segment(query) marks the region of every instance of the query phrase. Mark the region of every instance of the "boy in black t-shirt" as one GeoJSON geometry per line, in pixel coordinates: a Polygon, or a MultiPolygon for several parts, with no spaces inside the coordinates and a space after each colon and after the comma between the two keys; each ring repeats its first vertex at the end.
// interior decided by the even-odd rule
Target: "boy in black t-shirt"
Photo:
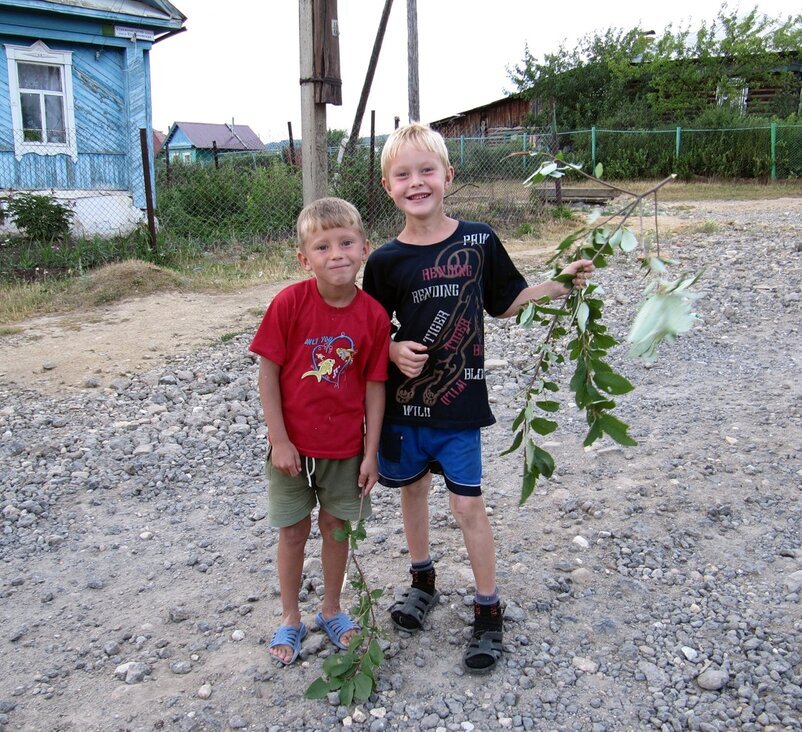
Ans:
{"type": "MultiPolygon", "coordinates": [[[[492,228],[485,224],[454,220],[445,214],[442,200],[454,176],[443,137],[422,124],[413,123],[390,134],[381,155],[382,185],[405,216],[405,225],[398,237],[372,252],[365,268],[363,286],[400,324],[390,344],[390,365],[384,422],[379,451],[379,481],[386,486],[401,487],[401,507],[411,562],[412,585],[390,611],[395,627],[408,631],[422,629],[425,616],[438,603],[434,568],[429,551],[428,495],[432,470],[443,474],[449,493],[451,510],[461,530],[475,579],[473,636],[463,655],[463,667],[470,673],[490,673],[502,654],[502,616],[496,582],[495,550],[492,531],[481,494],[480,428],[495,422],[488,403],[484,369],[483,311],[495,317],[511,317],[529,300],[566,297],[570,289],[553,279],[530,287],[511,260],[492,228]]],[[[586,259],[570,263],[562,272],[574,274],[573,285],[581,288],[595,267],[586,259]]]]}

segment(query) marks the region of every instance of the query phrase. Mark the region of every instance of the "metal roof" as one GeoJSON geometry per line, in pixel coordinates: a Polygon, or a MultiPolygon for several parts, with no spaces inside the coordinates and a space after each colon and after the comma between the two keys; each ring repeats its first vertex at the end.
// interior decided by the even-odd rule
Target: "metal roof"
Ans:
{"type": "Polygon", "coordinates": [[[207,123],[175,122],[168,137],[172,137],[174,131],[180,128],[195,147],[201,149],[212,149],[214,142],[219,150],[264,150],[265,146],[256,134],[247,125],[228,123],[221,124],[207,123]]]}
{"type": "Polygon", "coordinates": [[[60,5],[110,13],[128,15],[143,18],[178,20],[185,21],[186,17],[171,3],[166,0],[47,0],[54,5],[60,5]]]}

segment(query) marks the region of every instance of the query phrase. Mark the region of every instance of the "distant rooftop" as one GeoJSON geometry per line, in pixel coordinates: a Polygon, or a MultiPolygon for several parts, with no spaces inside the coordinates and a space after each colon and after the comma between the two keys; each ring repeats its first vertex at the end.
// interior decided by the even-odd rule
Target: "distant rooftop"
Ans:
{"type": "Polygon", "coordinates": [[[265,145],[248,125],[227,123],[221,124],[185,122],[175,122],[171,132],[180,128],[195,147],[199,149],[212,149],[214,142],[219,150],[265,150],[265,145]]]}

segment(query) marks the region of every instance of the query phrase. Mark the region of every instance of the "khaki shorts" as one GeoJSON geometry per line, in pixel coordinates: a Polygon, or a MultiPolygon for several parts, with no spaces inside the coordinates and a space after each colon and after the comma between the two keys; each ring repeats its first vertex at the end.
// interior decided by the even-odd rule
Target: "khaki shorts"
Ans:
{"type": "Polygon", "coordinates": [[[294,525],[311,514],[318,502],[321,508],[336,518],[357,522],[360,517],[360,504],[362,508],[361,518],[366,518],[371,515],[370,497],[366,496],[362,502],[357,482],[362,456],[357,456],[349,459],[301,458],[301,472],[296,477],[291,477],[273,468],[268,449],[266,473],[269,482],[268,493],[268,518],[271,526],[280,528],[294,525]]]}

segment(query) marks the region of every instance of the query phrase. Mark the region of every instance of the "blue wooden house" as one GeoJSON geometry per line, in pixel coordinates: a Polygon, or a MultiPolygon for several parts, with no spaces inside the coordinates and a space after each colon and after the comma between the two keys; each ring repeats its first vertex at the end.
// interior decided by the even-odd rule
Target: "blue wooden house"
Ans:
{"type": "MultiPolygon", "coordinates": [[[[0,200],[22,191],[46,193],[74,207],[73,226],[79,234],[110,235],[132,230],[142,220],[145,203],[145,178],[139,131],[145,128],[147,141],[152,140],[149,56],[152,45],[184,30],[185,16],[167,0],[0,0],[0,200]]],[[[148,169],[153,180],[153,155],[148,151],[148,169]]]]}

